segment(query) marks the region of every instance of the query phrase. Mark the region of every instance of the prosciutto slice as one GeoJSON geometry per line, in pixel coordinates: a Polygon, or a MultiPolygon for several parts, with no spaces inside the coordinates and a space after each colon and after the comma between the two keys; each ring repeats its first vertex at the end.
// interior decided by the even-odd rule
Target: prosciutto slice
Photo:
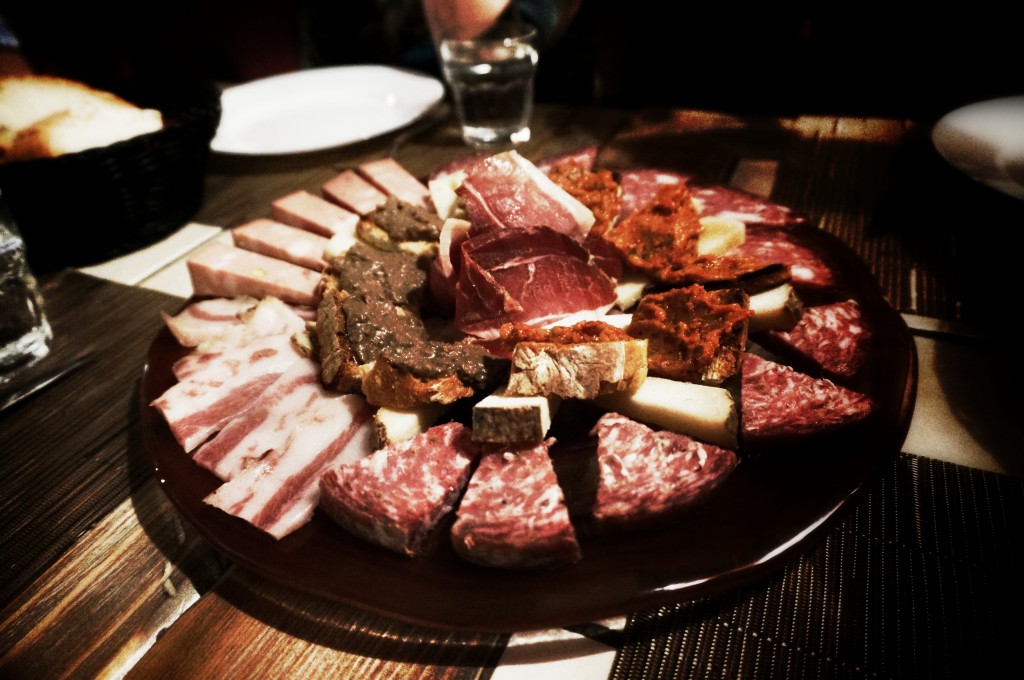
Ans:
{"type": "Polygon", "coordinates": [[[480,232],[509,228],[526,228],[543,225],[579,241],[584,239],[595,221],[594,214],[529,161],[513,150],[488,157],[466,168],[466,177],[455,192],[464,200],[466,211],[475,231],[480,232]]]}
{"type": "Polygon", "coordinates": [[[554,324],[569,317],[579,320],[599,318],[610,309],[616,298],[614,283],[590,258],[589,253],[571,238],[546,227],[527,229],[504,229],[473,236],[462,244],[462,260],[455,298],[455,326],[462,332],[486,339],[496,339],[503,323],[524,323],[538,326],[554,324]]]}
{"type": "Polygon", "coordinates": [[[246,410],[260,394],[299,358],[299,354],[291,347],[290,340],[281,336],[270,336],[222,353],[217,361],[211,362],[171,387],[151,403],[162,413],[176,439],[186,452],[190,452],[230,420],[246,410]]]}
{"type": "Polygon", "coordinates": [[[328,468],[356,461],[371,453],[372,412],[362,397],[357,395],[324,394],[293,415],[293,426],[284,442],[255,464],[222,485],[203,501],[243,520],[279,540],[307,523],[319,501],[321,476],[328,468]]]}
{"type": "Polygon", "coordinates": [[[264,391],[246,411],[228,422],[219,433],[200,447],[193,456],[194,461],[225,481],[232,479],[259,462],[268,452],[281,448],[287,441],[298,421],[297,416],[329,394],[321,386],[319,378],[319,363],[304,358],[299,360],[264,391]]]}

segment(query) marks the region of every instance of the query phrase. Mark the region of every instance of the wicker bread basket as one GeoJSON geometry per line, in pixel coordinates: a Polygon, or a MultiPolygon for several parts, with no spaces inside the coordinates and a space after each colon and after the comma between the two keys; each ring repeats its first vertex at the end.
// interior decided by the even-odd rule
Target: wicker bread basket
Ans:
{"type": "Polygon", "coordinates": [[[219,92],[212,86],[169,86],[165,84],[146,91],[116,93],[137,105],[161,110],[165,122],[164,129],[107,146],[51,158],[0,164],[0,191],[25,242],[29,261],[37,274],[65,267],[90,265],[153,243],[190,220],[201,204],[210,144],[221,118],[219,92]]]}

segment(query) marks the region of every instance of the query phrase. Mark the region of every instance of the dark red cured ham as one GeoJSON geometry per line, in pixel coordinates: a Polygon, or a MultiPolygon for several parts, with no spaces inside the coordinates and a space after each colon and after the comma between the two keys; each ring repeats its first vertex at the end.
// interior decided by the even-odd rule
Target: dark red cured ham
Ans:
{"type": "Polygon", "coordinates": [[[294,416],[291,428],[285,442],[216,490],[203,501],[245,521],[279,540],[310,521],[319,499],[319,479],[328,468],[355,461],[371,453],[372,411],[361,396],[330,394],[316,400],[294,416]]]}
{"type": "Polygon", "coordinates": [[[745,242],[727,254],[734,257],[744,257],[767,263],[780,263],[788,267],[790,271],[792,285],[803,291],[818,292],[828,292],[836,289],[837,282],[831,268],[813,251],[800,243],[793,230],[778,228],[747,228],[745,242]]]}
{"type": "Polygon", "coordinates": [[[162,413],[176,439],[186,452],[190,452],[229,421],[249,408],[257,397],[301,356],[289,345],[282,342],[281,336],[268,336],[234,349],[223,352],[217,361],[209,363],[172,386],[152,403],[162,413]]]}
{"type": "Polygon", "coordinates": [[[823,305],[806,307],[800,320],[793,329],[786,331],[771,331],[758,336],[759,342],[777,354],[784,356],[800,366],[834,380],[850,379],[857,374],[865,362],[867,346],[870,340],[871,332],[864,322],[859,305],[854,299],[823,305]]]}
{"type": "Polygon", "coordinates": [[[556,166],[567,162],[576,164],[587,170],[591,170],[594,168],[599,150],[596,145],[591,145],[574,151],[545,158],[536,164],[541,171],[547,174],[556,166]]]}
{"type": "Polygon", "coordinates": [[[504,229],[473,236],[462,244],[462,263],[455,295],[455,326],[462,332],[486,339],[495,339],[503,323],[519,323],[542,325],[563,322],[568,318],[583,320],[596,319],[608,311],[616,298],[613,281],[590,258],[589,253],[571,238],[545,227],[528,229],[504,229]]]}
{"type": "Polygon", "coordinates": [[[791,226],[804,223],[806,220],[803,216],[796,214],[789,208],[756,195],[724,186],[700,186],[690,184],[691,193],[700,210],[702,216],[715,216],[728,219],[735,219],[750,225],[791,226]]]}
{"type": "Polygon", "coordinates": [[[435,426],[411,439],[391,445],[353,463],[328,469],[320,479],[320,508],[331,518],[351,533],[390,550],[411,556],[420,553],[440,522],[452,512],[469,479],[473,467],[479,456],[479,448],[472,440],[468,429],[459,422],[435,426]]]}
{"type": "Polygon", "coordinates": [[[617,173],[622,190],[620,220],[642,209],[654,200],[662,187],[680,184],[686,184],[691,176],[665,170],[649,169],[631,169],[618,171],[617,173]]]}
{"type": "Polygon", "coordinates": [[[597,455],[599,470],[598,488],[593,511],[594,522],[598,528],[631,526],[678,511],[701,499],[720,485],[739,462],[733,451],[694,440],[687,436],[666,431],[656,431],[616,413],[607,413],[599,419],[592,432],[598,437],[597,455]]]}
{"type": "Polygon", "coordinates": [[[552,440],[516,448],[491,449],[485,453],[471,479],[457,512],[457,518],[451,530],[451,539],[456,552],[466,560],[485,566],[519,568],[532,568],[558,565],[579,561],[581,553],[548,452],[552,440]]]}
{"type": "Polygon", "coordinates": [[[741,389],[741,425],[743,438],[780,438],[803,437],[851,425],[863,420],[871,413],[873,406],[871,399],[865,395],[839,386],[826,379],[817,379],[747,351],[743,358],[741,389]]]}
{"type": "Polygon", "coordinates": [[[463,199],[468,217],[475,231],[480,232],[510,228],[526,228],[542,225],[581,241],[585,238],[594,222],[594,216],[586,207],[558,186],[534,165],[513,150],[488,157],[466,168],[466,177],[455,192],[463,199]]]}
{"type": "Polygon", "coordinates": [[[250,408],[231,420],[212,438],[197,449],[193,456],[194,461],[225,481],[232,479],[251,467],[271,451],[284,445],[298,421],[297,416],[321,399],[329,397],[320,384],[320,365],[316,362],[302,357],[254,400],[250,408]]]}

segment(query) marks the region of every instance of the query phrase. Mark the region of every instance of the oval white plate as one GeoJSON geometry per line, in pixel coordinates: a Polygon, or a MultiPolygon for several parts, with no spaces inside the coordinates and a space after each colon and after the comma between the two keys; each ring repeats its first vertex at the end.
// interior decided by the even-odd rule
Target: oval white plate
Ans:
{"type": "Polygon", "coordinates": [[[968,105],[949,113],[937,122],[932,131],[932,140],[939,153],[955,167],[976,180],[1014,197],[1024,199],[1024,95],[990,100],[968,105]]]}
{"type": "Polygon", "coordinates": [[[444,88],[441,82],[429,76],[379,65],[318,68],[279,75],[228,88],[222,94],[222,119],[210,147],[216,152],[252,155],[299,153],[330,148],[364,140],[399,128],[417,119],[443,98],[444,88]]]}

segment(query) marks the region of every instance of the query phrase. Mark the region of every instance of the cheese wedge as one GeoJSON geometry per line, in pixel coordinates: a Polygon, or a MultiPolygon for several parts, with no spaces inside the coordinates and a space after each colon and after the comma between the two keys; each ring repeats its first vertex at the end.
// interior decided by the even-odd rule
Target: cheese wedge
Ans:
{"type": "Polygon", "coordinates": [[[636,392],[630,393],[623,392],[600,396],[592,401],[600,407],[642,422],[654,425],[707,442],[734,449],[739,445],[737,436],[739,420],[738,410],[730,392],[723,388],[682,382],[655,377],[648,377],[636,392]]]}
{"type": "Polygon", "coordinates": [[[697,256],[714,255],[723,255],[742,244],[745,239],[745,224],[740,220],[725,218],[717,216],[700,217],[701,231],[696,245],[697,256]]]}
{"type": "Polygon", "coordinates": [[[382,407],[377,410],[373,417],[374,422],[373,445],[375,450],[402,441],[410,439],[430,428],[447,409],[447,404],[429,404],[424,406],[406,409],[398,409],[382,407]]]}
{"type": "Polygon", "coordinates": [[[552,420],[560,402],[559,398],[553,395],[521,396],[508,395],[505,389],[501,389],[484,398],[474,406],[472,417],[472,437],[474,441],[507,444],[523,442],[535,442],[543,440],[551,426],[552,420]]]}
{"type": "Polygon", "coordinates": [[[772,330],[788,330],[793,328],[802,316],[803,305],[791,284],[787,283],[771,289],[749,296],[749,308],[755,315],[748,320],[748,332],[756,332],[772,330]]]}

